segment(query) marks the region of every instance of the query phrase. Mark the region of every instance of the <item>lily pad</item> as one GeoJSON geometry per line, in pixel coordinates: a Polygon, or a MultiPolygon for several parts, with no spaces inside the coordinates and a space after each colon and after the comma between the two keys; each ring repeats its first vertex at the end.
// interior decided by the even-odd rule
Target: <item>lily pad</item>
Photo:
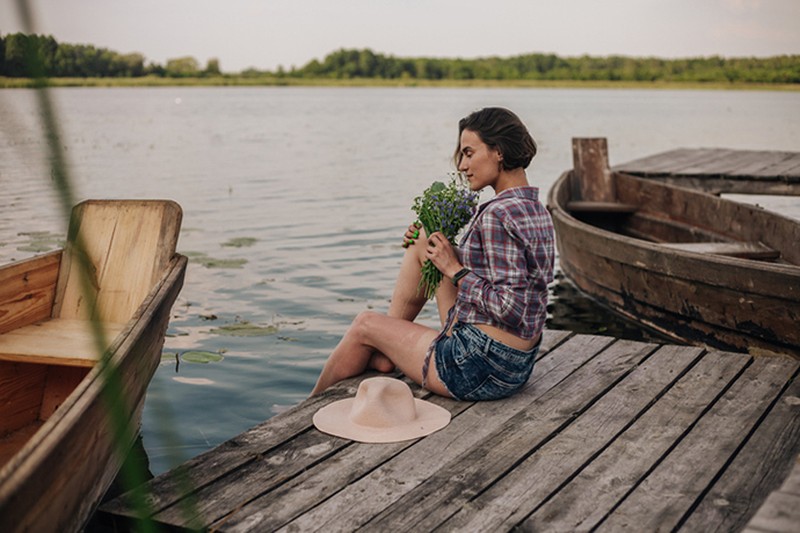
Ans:
{"type": "Polygon", "coordinates": [[[209,258],[202,262],[203,266],[210,268],[242,268],[242,266],[248,262],[246,259],[219,259],[209,258]]]}
{"type": "Polygon", "coordinates": [[[220,335],[231,336],[250,337],[274,335],[279,331],[278,327],[273,325],[261,326],[245,321],[225,325],[211,330],[209,332],[220,335]]]}
{"type": "Polygon", "coordinates": [[[221,259],[213,258],[202,252],[188,252],[183,254],[188,257],[190,262],[194,263],[198,263],[208,268],[242,268],[242,266],[248,262],[247,259],[221,259]]]}
{"type": "Polygon", "coordinates": [[[183,353],[182,353],[180,357],[183,362],[207,364],[207,363],[223,361],[224,357],[221,354],[213,352],[203,351],[188,351],[183,353]]]}
{"type": "Polygon", "coordinates": [[[178,354],[174,352],[162,352],[161,362],[175,362],[175,359],[178,354]]]}
{"type": "Polygon", "coordinates": [[[236,238],[233,238],[222,244],[222,246],[229,247],[234,247],[238,248],[245,247],[249,247],[256,243],[258,239],[250,237],[240,237],[236,238]]]}
{"type": "Polygon", "coordinates": [[[180,253],[191,259],[196,258],[207,257],[207,254],[203,252],[191,251],[181,251],[180,253]]]}
{"type": "Polygon", "coordinates": [[[41,242],[33,242],[26,245],[20,246],[16,248],[19,251],[38,253],[49,251],[55,248],[55,245],[41,242]]]}
{"type": "Polygon", "coordinates": [[[64,241],[62,236],[48,231],[35,231],[31,232],[22,232],[17,235],[29,238],[29,242],[18,247],[16,250],[28,252],[39,253],[49,251],[55,248],[64,246],[64,241]]]}

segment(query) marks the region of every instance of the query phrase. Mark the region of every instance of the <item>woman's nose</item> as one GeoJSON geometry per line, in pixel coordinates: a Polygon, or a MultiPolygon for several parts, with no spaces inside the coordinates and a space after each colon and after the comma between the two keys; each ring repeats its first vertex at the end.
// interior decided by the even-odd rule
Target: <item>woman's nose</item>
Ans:
{"type": "Polygon", "coordinates": [[[458,170],[464,172],[462,171],[466,171],[468,169],[468,165],[466,163],[466,158],[462,158],[459,162],[458,166],[458,170]]]}

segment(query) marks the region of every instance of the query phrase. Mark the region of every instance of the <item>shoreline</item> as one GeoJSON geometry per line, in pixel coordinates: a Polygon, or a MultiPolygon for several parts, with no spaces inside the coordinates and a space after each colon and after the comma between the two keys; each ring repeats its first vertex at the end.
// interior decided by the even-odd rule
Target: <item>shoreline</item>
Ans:
{"type": "MultiPolygon", "coordinates": [[[[178,78],[167,78],[147,76],[134,78],[49,78],[46,86],[53,87],[243,87],[314,87],[419,88],[565,88],[588,89],[640,89],[673,90],[726,90],[800,92],[800,84],[732,83],[717,82],[633,81],[581,80],[434,80],[354,78],[349,79],[233,76],[178,78]]],[[[0,89],[19,88],[36,88],[41,86],[40,81],[36,79],[0,77],[0,89]]]]}

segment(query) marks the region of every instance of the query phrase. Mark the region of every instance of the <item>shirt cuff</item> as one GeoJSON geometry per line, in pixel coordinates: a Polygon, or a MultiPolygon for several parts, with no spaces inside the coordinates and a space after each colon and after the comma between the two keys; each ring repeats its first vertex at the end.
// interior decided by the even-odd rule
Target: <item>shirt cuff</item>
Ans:
{"type": "Polygon", "coordinates": [[[471,271],[460,279],[458,287],[459,288],[458,295],[464,294],[463,301],[471,302],[473,301],[472,294],[475,289],[476,284],[478,283],[480,279],[474,272],[471,271]]]}

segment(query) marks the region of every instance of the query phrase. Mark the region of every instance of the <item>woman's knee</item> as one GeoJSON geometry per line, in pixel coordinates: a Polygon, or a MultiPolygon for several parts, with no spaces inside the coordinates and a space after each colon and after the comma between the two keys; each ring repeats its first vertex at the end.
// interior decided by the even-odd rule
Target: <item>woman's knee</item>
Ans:
{"type": "Polygon", "coordinates": [[[374,328],[376,322],[381,315],[379,313],[372,311],[361,311],[353,321],[351,328],[352,333],[355,334],[360,341],[365,341],[368,337],[369,332],[374,328]]]}
{"type": "Polygon", "coordinates": [[[415,261],[422,265],[427,259],[425,252],[428,238],[423,226],[418,229],[419,234],[417,238],[412,241],[406,248],[405,254],[410,255],[415,258],[415,261]]]}

